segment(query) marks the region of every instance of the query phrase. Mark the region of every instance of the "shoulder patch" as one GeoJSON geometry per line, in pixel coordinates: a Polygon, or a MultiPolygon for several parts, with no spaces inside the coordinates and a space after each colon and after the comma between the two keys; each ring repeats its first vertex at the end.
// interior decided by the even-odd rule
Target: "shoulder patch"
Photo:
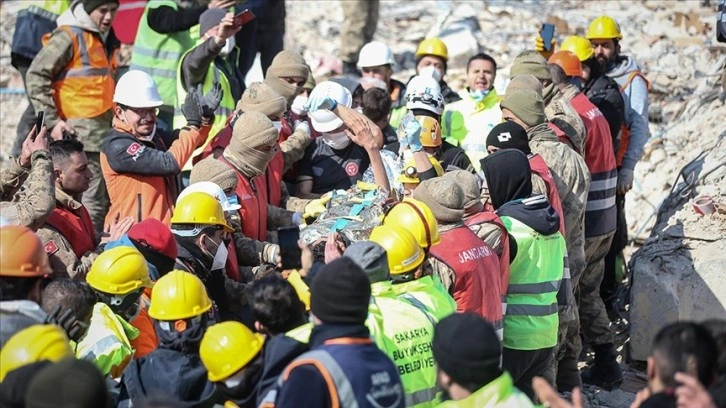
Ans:
{"type": "Polygon", "coordinates": [[[45,242],[44,249],[45,251],[48,256],[52,255],[57,252],[58,252],[59,249],[56,243],[52,240],[51,240],[46,243],[45,242]]]}
{"type": "Polygon", "coordinates": [[[142,148],[143,146],[140,144],[136,142],[133,142],[133,143],[129,145],[126,151],[129,155],[133,156],[137,154],[142,148]]]}
{"type": "Polygon", "coordinates": [[[359,167],[357,163],[353,162],[348,162],[345,166],[344,168],[348,176],[351,177],[356,176],[359,172],[359,167]]]}

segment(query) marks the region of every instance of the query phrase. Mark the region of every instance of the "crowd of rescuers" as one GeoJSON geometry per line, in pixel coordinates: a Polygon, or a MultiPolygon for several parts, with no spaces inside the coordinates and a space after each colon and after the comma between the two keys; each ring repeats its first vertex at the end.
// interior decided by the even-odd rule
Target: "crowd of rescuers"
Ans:
{"type": "MultiPolygon", "coordinates": [[[[284,2],[267,1],[254,25],[238,25],[235,0],[214,0],[202,6],[183,7],[170,0],[148,1],[138,26],[131,67],[117,79],[119,43],[112,25],[120,4],[112,0],[78,0],[71,2],[30,2],[19,15],[12,62],[24,75],[31,106],[21,119],[14,157],[5,161],[0,178],[0,406],[7,407],[470,407],[582,406],[582,383],[613,390],[623,381],[608,314],[618,287],[615,268],[625,240],[623,203],[647,137],[648,81],[632,57],[622,53],[620,27],[611,17],[599,16],[590,23],[585,37],[570,36],[561,45],[536,37],[533,49],[516,55],[504,94],[496,91],[497,59],[485,53],[472,55],[466,66],[466,87],[457,94],[445,82],[449,54],[442,39],[426,38],[416,48],[416,74],[405,83],[394,79],[396,61],[389,45],[372,40],[378,16],[378,1],[345,1],[344,13],[357,23],[345,28],[342,54],[344,75],[317,84],[302,54],[282,49],[281,29],[270,21],[284,20],[284,2]],[[262,55],[264,80],[245,85],[244,78],[251,65],[249,45],[262,55]],[[584,344],[594,351],[594,361],[582,370],[577,367],[584,344]],[[322,230],[312,241],[281,239],[293,230],[296,237],[322,230]],[[571,403],[556,393],[574,391],[571,403]]],[[[639,393],[634,406],[725,406],[726,324],[722,321],[669,323],[656,335],[647,365],[648,387],[639,393]]]]}

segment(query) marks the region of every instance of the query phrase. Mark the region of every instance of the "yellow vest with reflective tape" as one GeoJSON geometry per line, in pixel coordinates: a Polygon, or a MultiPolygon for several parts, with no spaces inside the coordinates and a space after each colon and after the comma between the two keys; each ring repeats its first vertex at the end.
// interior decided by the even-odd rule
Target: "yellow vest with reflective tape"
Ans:
{"type": "Polygon", "coordinates": [[[76,358],[93,362],[104,375],[110,375],[114,378],[118,378],[131,360],[135,352],[130,343],[130,339],[134,339],[139,335],[139,331],[113,312],[109,306],[99,301],[94,306],[88,331],[78,344],[76,350],[76,358]]]}

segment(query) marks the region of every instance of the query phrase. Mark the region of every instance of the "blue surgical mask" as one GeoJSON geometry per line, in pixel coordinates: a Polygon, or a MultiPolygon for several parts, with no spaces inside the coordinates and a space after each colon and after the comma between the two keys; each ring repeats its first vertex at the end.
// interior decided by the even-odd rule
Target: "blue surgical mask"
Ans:
{"type": "Polygon", "coordinates": [[[469,91],[469,94],[472,99],[477,103],[481,102],[490,92],[490,90],[476,90],[472,91],[469,91]]]}
{"type": "Polygon", "coordinates": [[[239,203],[238,197],[236,194],[232,194],[226,196],[228,204],[231,205],[238,205],[239,203]]]}

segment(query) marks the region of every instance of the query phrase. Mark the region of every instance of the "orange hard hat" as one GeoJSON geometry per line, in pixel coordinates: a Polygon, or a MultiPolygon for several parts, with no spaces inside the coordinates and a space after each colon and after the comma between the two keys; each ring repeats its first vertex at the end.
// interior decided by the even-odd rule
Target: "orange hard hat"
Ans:
{"type": "Polygon", "coordinates": [[[561,50],[552,54],[549,59],[547,63],[555,64],[559,65],[564,71],[567,76],[572,77],[582,77],[583,73],[580,61],[577,55],[570,51],[561,50]]]}
{"type": "Polygon", "coordinates": [[[41,241],[33,231],[25,227],[10,225],[0,227],[0,276],[17,277],[41,277],[52,273],[49,261],[41,241]]]}

